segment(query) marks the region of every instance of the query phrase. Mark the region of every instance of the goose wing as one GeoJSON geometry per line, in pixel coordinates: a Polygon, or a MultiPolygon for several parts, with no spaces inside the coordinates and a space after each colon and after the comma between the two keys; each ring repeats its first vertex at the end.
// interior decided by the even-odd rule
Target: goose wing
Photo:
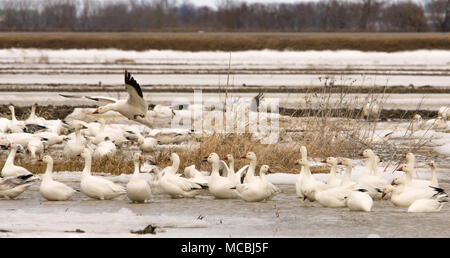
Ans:
{"type": "Polygon", "coordinates": [[[96,96],[83,96],[86,98],[91,100],[103,102],[114,103],[118,102],[118,99],[112,98],[112,97],[96,96]]]}
{"type": "Polygon", "coordinates": [[[229,175],[230,171],[228,165],[222,160],[220,160],[219,165],[219,174],[223,177],[227,177],[229,175]]]}
{"type": "Polygon", "coordinates": [[[127,91],[129,95],[129,98],[127,99],[127,103],[134,106],[138,107],[145,115],[146,113],[148,108],[147,107],[145,100],[144,100],[142,91],[140,86],[137,82],[131,75],[131,73],[130,73],[125,70],[125,86],[127,91]]]}

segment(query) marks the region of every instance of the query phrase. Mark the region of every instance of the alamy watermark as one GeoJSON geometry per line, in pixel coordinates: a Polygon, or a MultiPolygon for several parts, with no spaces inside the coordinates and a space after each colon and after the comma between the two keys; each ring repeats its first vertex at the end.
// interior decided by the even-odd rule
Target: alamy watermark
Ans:
{"type": "Polygon", "coordinates": [[[250,133],[263,144],[273,144],[279,141],[279,98],[262,99],[258,98],[237,98],[229,97],[220,101],[214,98],[204,98],[203,94],[201,90],[194,91],[193,102],[188,98],[178,97],[174,99],[171,104],[175,111],[175,115],[172,119],[171,124],[171,128],[180,128],[193,129],[198,132],[219,133],[250,133]]]}

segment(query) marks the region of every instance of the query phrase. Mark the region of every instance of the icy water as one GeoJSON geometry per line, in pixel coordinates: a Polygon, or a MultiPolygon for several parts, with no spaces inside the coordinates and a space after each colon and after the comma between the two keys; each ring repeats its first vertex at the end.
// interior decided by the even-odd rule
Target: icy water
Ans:
{"type": "MultiPolygon", "coordinates": [[[[316,203],[303,202],[296,197],[294,184],[281,184],[277,186],[283,191],[271,200],[263,203],[248,203],[238,199],[230,200],[217,200],[206,193],[194,199],[172,199],[164,195],[156,195],[149,204],[131,204],[125,196],[108,201],[92,200],[80,193],[75,194],[72,201],[62,202],[46,202],[38,193],[38,182],[15,200],[1,200],[0,212],[1,218],[0,229],[12,232],[0,233],[0,237],[175,237],[446,237],[450,236],[449,218],[450,206],[446,206],[438,213],[406,213],[407,208],[396,207],[389,201],[376,201],[371,213],[351,212],[346,208],[337,209],[325,208],[316,203]],[[139,235],[131,234],[129,230],[141,230],[150,224],[158,226],[156,234],[139,235]],[[78,230],[86,233],[64,232],[78,230]]],[[[449,189],[450,181],[446,179],[439,182],[444,189],[449,189]]],[[[68,182],[75,189],[79,189],[79,182],[68,182]]],[[[438,173],[446,172],[442,170],[438,173]]]]}

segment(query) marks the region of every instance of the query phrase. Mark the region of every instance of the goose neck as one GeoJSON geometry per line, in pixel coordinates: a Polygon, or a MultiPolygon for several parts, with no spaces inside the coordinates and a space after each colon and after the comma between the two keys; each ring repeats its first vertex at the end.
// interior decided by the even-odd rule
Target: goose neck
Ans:
{"type": "Polygon", "coordinates": [[[138,175],[139,173],[139,168],[140,164],[139,160],[135,160],[137,161],[134,161],[134,171],[133,175],[138,175]]]}
{"type": "Polygon", "coordinates": [[[49,161],[47,164],[46,170],[44,175],[43,178],[44,179],[52,179],[53,163],[53,161],[49,161]]]}
{"type": "Polygon", "coordinates": [[[91,171],[92,157],[89,155],[85,157],[85,164],[84,168],[82,172],[82,176],[84,176],[91,175],[91,171]]]}
{"type": "Polygon", "coordinates": [[[6,164],[11,164],[11,166],[14,162],[15,157],[17,150],[16,148],[11,148],[10,154],[9,154],[5,163],[6,164]]]}

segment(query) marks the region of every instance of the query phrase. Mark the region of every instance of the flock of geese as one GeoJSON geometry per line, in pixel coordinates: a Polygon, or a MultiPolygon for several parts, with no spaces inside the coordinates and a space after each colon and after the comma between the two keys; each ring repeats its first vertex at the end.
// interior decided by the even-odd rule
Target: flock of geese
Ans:
{"type": "MultiPolygon", "coordinates": [[[[125,194],[131,202],[150,202],[153,192],[158,191],[169,195],[173,198],[193,198],[198,195],[208,193],[219,199],[232,199],[239,198],[249,202],[257,202],[269,200],[282,191],[267,179],[267,174],[271,172],[270,167],[264,164],[260,166],[259,175],[256,175],[257,159],[255,152],[249,152],[240,158],[248,160],[249,164],[235,171],[233,154],[229,154],[222,159],[215,152],[202,159],[211,165],[211,171],[207,173],[197,170],[194,165],[186,167],[182,174],[177,173],[180,168],[180,157],[174,152],[170,157],[172,165],[160,170],[153,171],[151,180],[145,180],[140,171],[143,157],[140,153],[133,153],[134,171],[125,187],[100,176],[93,176],[91,172],[92,160],[108,155],[113,156],[116,152],[117,147],[130,141],[136,141],[141,151],[145,153],[153,150],[160,142],[154,138],[142,136],[139,132],[130,131],[128,127],[108,127],[102,118],[93,123],[78,121],[46,120],[35,115],[36,103],[32,107],[30,116],[24,121],[17,120],[14,113],[14,107],[10,106],[12,119],[0,118],[0,147],[10,152],[1,171],[0,186],[0,197],[11,199],[16,198],[36,182],[40,180],[40,195],[50,201],[67,201],[78,191],[53,179],[53,159],[49,154],[39,158],[54,144],[64,144],[63,155],[67,160],[79,156],[83,157],[85,166],[81,174],[79,191],[90,198],[102,200],[110,200],[125,194]],[[14,164],[16,153],[25,151],[29,153],[32,160],[46,163],[46,173],[39,178],[23,167],[14,164]],[[73,129],[74,133],[67,135],[62,134],[63,129],[73,129]]],[[[439,188],[434,162],[430,162],[432,175],[431,180],[419,180],[413,178],[415,158],[411,152],[406,155],[406,163],[398,169],[405,172],[405,176],[395,178],[389,183],[378,170],[379,157],[369,148],[359,154],[367,159],[365,171],[356,181],[352,181],[351,173],[354,165],[351,159],[340,159],[329,157],[323,161],[332,167],[326,183],[318,180],[311,174],[306,147],[301,146],[301,157],[296,163],[302,167],[295,183],[297,196],[305,201],[316,202],[325,207],[334,208],[348,207],[352,211],[371,211],[374,200],[390,199],[395,206],[408,207],[408,212],[436,212],[441,210],[448,196],[443,189],[439,188]],[[339,165],[345,165],[346,172],[342,179],[335,176],[339,165]]],[[[128,100],[110,100],[111,103],[93,110],[93,114],[104,113],[110,110],[116,111],[128,118],[150,127],[152,126],[146,118],[147,108],[139,85],[129,73],[125,71],[125,85],[129,95],[128,100]]]]}

